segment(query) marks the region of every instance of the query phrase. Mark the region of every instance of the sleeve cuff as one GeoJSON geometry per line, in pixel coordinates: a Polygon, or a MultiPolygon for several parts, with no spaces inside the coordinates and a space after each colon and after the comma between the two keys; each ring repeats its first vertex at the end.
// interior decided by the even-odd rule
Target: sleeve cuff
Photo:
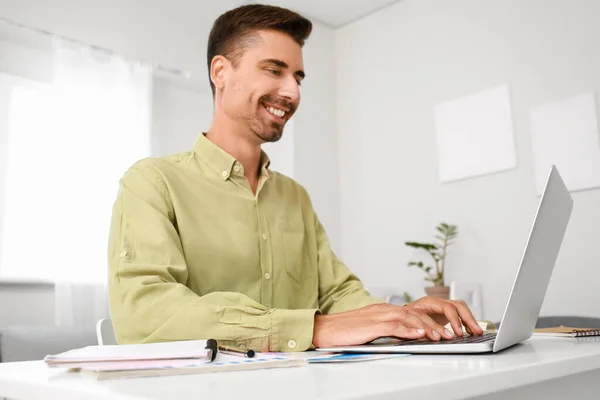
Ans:
{"type": "Polygon", "coordinates": [[[298,310],[280,309],[275,309],[271,316],[271,330],[270,351],[275,352],[298,352],[305,351],[312,346],[315,314],[320,313],[319,309],[302,309],[298,310]]]}

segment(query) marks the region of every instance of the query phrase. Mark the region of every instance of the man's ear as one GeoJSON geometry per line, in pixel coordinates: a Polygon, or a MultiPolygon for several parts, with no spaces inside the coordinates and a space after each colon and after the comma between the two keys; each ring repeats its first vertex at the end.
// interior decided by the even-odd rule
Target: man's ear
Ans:
{"type": "Polygon", "coordinates": [[[227,69],[229,62],[224,56],[220,55],[216,55],[211,62],[211,69],[210,74],[211,80],[217,89],[221,89],[224,87],[227,69]]]}

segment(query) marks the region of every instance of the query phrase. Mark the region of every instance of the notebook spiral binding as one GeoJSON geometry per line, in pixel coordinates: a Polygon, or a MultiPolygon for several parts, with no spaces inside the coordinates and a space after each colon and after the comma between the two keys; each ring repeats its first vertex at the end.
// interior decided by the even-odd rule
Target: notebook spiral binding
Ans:
{"type": "Polygon", "coordinates": [[[574,330],[573,333],[574,333],[576,337],[598,336],[600,336],[600,329],[589,329],[585,330],[574,330]]]}

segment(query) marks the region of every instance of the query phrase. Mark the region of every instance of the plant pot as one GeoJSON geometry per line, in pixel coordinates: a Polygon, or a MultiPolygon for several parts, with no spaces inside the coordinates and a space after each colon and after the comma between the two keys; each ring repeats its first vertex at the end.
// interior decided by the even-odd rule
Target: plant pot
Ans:
{"type": "Polygon", "coordinates": [[[428,296],[444,299],[448,300],[450,296],[449,297],[450,291],[450,287],[446,286],[433,286],[431,287],[425,287],[425,291],[428,296]]]}

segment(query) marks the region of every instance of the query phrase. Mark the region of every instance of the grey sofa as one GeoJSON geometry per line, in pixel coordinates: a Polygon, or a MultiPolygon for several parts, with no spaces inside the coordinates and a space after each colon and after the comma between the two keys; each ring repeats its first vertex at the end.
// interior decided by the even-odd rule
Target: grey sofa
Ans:
{"type": "Polygon", "coordinates": [[[10,362],[40,360],[49,354],[55,354],[76,348],[97,344],[97,340],[94,326],[88,327],[53,327],[31,326],[18,326],[0,329],[0,362],[10,362]]]}

